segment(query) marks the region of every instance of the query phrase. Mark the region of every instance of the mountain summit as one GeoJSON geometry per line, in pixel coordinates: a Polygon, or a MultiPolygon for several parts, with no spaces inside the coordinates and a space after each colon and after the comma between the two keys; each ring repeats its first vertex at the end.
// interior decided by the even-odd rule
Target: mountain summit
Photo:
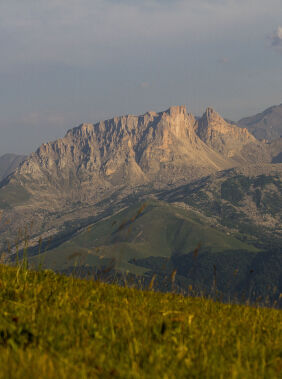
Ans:
{"type": "Polygon", "coordinates": [[[246,127],[252,133],[253,133],[256,138],[261,139],[265,139],[271,141],[282,137],[282,104],[273,106],[260,113],[256,114],[256,115],[244,118],[237,122],[240,127],[246,127]]]}
{"type": "Polygon", "coordinates": [[[245,128],[241,128],[224,120],[219,114],[209,107],[199,120],[196,126],[196,131],[201,140],[203,141],[214,150],[221,154],[227,158],[231,158],[239,164],[248,163],[266,162],[270,161],[269,151],[245,128]]]}
{"type": "MultiPolygon", "coordinates": [[[[29,181],[34,189],[34,183],[45,183],[47,187],[54,185],[58,188],[65,189],[70,187],[74,188],[81,185],[86,189],[85,196],[89,199],[94,195],[93,186],[108,189],[118,186],[129,185],[142,185],[153,182],[155,186],[163,186],[181,181],[189,181],[210,173],[214,171],[231,167],[235,164],[211,147],[197,135],[195,128],[197,122],[192,114],[187,113],[185,106],[175,106],[161,113],[149,112],[141,116],[128,115],[114,118],[94,124],[84,124],[68,131],[65,137],[54,142],[44,144],[34,153],[27,160],[18,171],[16,177],[22,177],[27,186],[29,181]]],[[[72,193],[68,189],[67,194],[72,193]]]]}

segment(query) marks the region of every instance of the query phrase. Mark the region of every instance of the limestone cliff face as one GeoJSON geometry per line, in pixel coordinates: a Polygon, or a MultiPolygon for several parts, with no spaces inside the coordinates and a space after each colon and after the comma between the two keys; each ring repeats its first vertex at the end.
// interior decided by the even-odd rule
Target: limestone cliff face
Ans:
{"type": "Polygon", "coordinates": [[[74,198],[78,196],[80,200],[88,200],[97,196],[97,191],[112,190],[123,186],[134,187],[151,183],[160,187],[180,182],[187,182],[216,171],[232,167],[242,163],[257,161],[269,162],[271,158],[265,149],[264,144],[260,142],[245,129],[229,124],[217,113],[209,107],[198,122],[191,113],[187,113],[186,106],[174,106],[163,112],[148,112],[141,116],[129,115],[115,118],[95,124],[83,124],[68,131],[65,137],[54,142],[44,144],[23,163],[15,176],[33,195],[38,189],[39,195],[44,191],[49,192],[50,188],[61,197],[74,198]]]}
{"type": "Polygon", "coordinates": [[[67,132],[64,138],[41,145],[37,151],[29,156],[11,176],[0,184],[0,211],[5,222],[0,225],[0,242],[12,233],[16,234],[19,228],[24,228],[28,220],[37,219],[33,224],[33,234],[38,235],[49,230],[52,235],[54,227],[61,231],[65,222],[90,217],[109,208],[113,198],[121,201],[130,195],[151,191],[152,187],[158,190],[185,184],[218,171],[255,162],[268,162],[270,158],[265,151],[266,144],[258,141],[248,131],[227,123],[215,112],[209,108],[200,120],[196,120],[192,114],[188,113],[185,106],[174,106],[163,112],[148,112],[140,116],[128,115],[114,118],[94,124],[83,124],[67,132]]]}
{"type": "Polygon", "coordinates": [[[239,163],[246,163],[271,162],[271,157],[268,150],[264,144],[260,142],[245,128],[239,128],[238,126],[230,124],[223,119],[220,115],[211,108],[208,108],[196,125],[196,132],[201,139],[209,146],[224,156],[230,158],[239,163]]]}
{"type": "Polygon", "coordinates": [[[36,188],[48,192],[51,188],[62,196],[76,196],[73,192],[79,192],[79,197],[86,199],[91,198],[98,188],[102,189],[109,189],[121,186],[137,186],[152,183],[162,186],[180,181],[189,181],[218,170],[227,168],[232,166],[232,162],[199,138],[195,131],[195,125],[196,121],[193,115],[187,113],[185,106],[175,106],[162,113],[149,112],[141,116],[135,116],[129,115],[115,118],[95,124],[83,124],[67,132],[65,137],[54,142],[44,144],[24,162],[18,171],[17,176],[31,192],[36,192],[36,188]]]}

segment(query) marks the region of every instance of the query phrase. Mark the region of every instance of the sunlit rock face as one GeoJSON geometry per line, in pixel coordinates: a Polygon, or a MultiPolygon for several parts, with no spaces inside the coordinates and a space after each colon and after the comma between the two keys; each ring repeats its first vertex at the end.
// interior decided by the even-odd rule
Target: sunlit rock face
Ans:
{"type": "Polygon", "coordinates": [[[175,106],[162,113],[149,112],[141,116],[135,116],[129,115],[115,118],[95,124],[83,124],[67,132],[65,137],[54,142],[43,144],[20,168],[17,173],[18,177],[22,176],[26,182],[35,183],[45,184],[47,189],[51,186],[65,190],[71,187],[70,194],[77,185],[80,191],[88,191],[83,195],[90,198],[97,185],[108,188],[125,185],[143,185],[150,182],[162,186],[180,181],[190,181],[213,171],[223,169],[232,166],[232,162],[218,151],[201,139],[202,134],[197,135],[195,128],[196,120],[192,114],[187,113],[185,106],[175,106]]]}
{"type": "Polygon", "coordinates": [[[240,128],[233,124],[228,123],[216,112],[211,108],[207,108],[201,119],[197,122],[196,129],[197,134],[205,143],[216,151],[228,158],[231,158],[239,163],[247,163],[270,162],[271,158],[270,154],[266,146],[260,142],[245,128],[240,128]]]}
{"type": "MultiPolygon", "coordinates": [[[[68,131],[64,137],[53,142],[42,144],[36,152],[32,153],[6,181],[1,184],[0,193],[0,207],[4,218],[11,221],[12,229],[17,228],[22,221],[37,216],[34,228],[39,230],[61,225],[63,221],[87,216],[104,209],[109,205],[109,199],[121,199],[144,190],[157,190],[174,187],[190,182],[218,171],[253,163],[268,163],[272,159],[267,149],[266,143],[260,142],[246,130],[228,123],[212,109],[208,108],[202,117],[198,120],[182,106],[174,106],[163,112],[150,111],[140,116],[128,115],[114,118],[94,124],[85,123],[68,131]]],[[[3,236],[8,230],[7,224],[1,223],[0,230],[3,236]]]]}

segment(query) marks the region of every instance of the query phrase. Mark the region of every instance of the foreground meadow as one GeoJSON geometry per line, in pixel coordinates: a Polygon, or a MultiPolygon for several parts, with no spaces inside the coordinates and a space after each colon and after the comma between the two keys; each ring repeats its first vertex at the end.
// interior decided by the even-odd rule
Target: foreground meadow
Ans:
{"type": "Polygon", "coordinates": [[[113,377],[132,378],[227,378],[281,378],[282,368],[282,324],[281,311],[272,309],[223,304],[202,298],[189,298],[173,294],[163,294],[150,291],[143,291],[58,275],[49,271],[34,272],[19,268],[12,268],[1,265],[0,273],[0,378],[109,378],[113,377]]]}

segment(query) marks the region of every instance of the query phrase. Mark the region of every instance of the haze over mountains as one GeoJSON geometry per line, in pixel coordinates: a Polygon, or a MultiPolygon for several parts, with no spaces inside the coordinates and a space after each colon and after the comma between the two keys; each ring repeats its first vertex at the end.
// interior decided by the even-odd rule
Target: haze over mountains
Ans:
{"type": "MultiPolygon", "coordinates": [[[[201,118],[197,119],[182,106],[176,106],[159,113],[151,111],[141,116],[126,115],[94,124],[83,124],[68,131],[63,138],[40,146],[38,150],[21,163],[17,170],[0,183],[1,234],[0,245],[1,250],[13,252],[24,247],[27,240],[33,254],[38,255],[40,248],[48,249],[44,255],[46,264],[60,270],[74,264],[68,254],[83,253],[88,265],[99,267],[117,254],[124,255],[116,269],[120,271],[127,270],[133,273],[143,272],[150,276],[152,272],[152,255],[160,262],[164,257],[169,260],[169,267],[180,266],[179,256],[190,255],[198,246],[212,259],[210,254],[230,251],[230,257],[242,255],[244,251],[257,254],[261,251],[275,255],[274,261],[280,257],[282,234],[281,226],[282,206],[282,187],[281,140],[269,141],[257,139],[240,121],[240,127],[226,121],[211,108],[207,109],[201,118]],[[84,228],[100,225],[105,234],[102,238],[85,233],[84,228]],[[84,232],[80,239],[82,252],[76,243],[75,250],[69,248],[72,239],[84,232]],[[186,235],[191,227],[194,232],[189,239],[180,236],[179,231],[183,223],[186,235]],[[166,221],[159,226],[156,215],[171,222],[172,228],[166,232],[166,221]],[[142,208],[142,202],[155,201],[156,206],[142,208]],[[136,207],[143,210],[136,217],[130,216],[136,207]],[[140,271],[140,259],[146,259],[146,263],[140,271]],[[120,233],[124,228],[119,225],[125,225],[129,234],[120,233]],[[124,219],[114,219],[118,213],[123,214],[124,219]],[[54,253],[61,264],[54,264],[54,253]],[[149,226],[148,232],[142,231],[142,226],[149,226]],[[218,237],[214,240],[212,236],[212,228],[218,237]],[[161,236],[156,239],[150,229],[161,236]],[[117,225],[116,229],[111,229],[110,224],[117,225]],[[148,218],[142,223],[143,214],[148,218]],[[132,228],[137,230],[130,236],[132,228]],[[220,249],[220,240],[224,241],[220,249]],[[178,257],[176,265],[175,253],[178,257]]],[[[280,286],[280,274],[273,285],[280,286]]],[[[271,130],[280,130],[278,121],[271,130]]],[[[275,107],[268,114],[278,114],[275,107]]],[[[249,265],[255,257],[250,255],[249,265]]],[[[241,281],[245,283],[246,278],[242,276],[241,281]]]]}

